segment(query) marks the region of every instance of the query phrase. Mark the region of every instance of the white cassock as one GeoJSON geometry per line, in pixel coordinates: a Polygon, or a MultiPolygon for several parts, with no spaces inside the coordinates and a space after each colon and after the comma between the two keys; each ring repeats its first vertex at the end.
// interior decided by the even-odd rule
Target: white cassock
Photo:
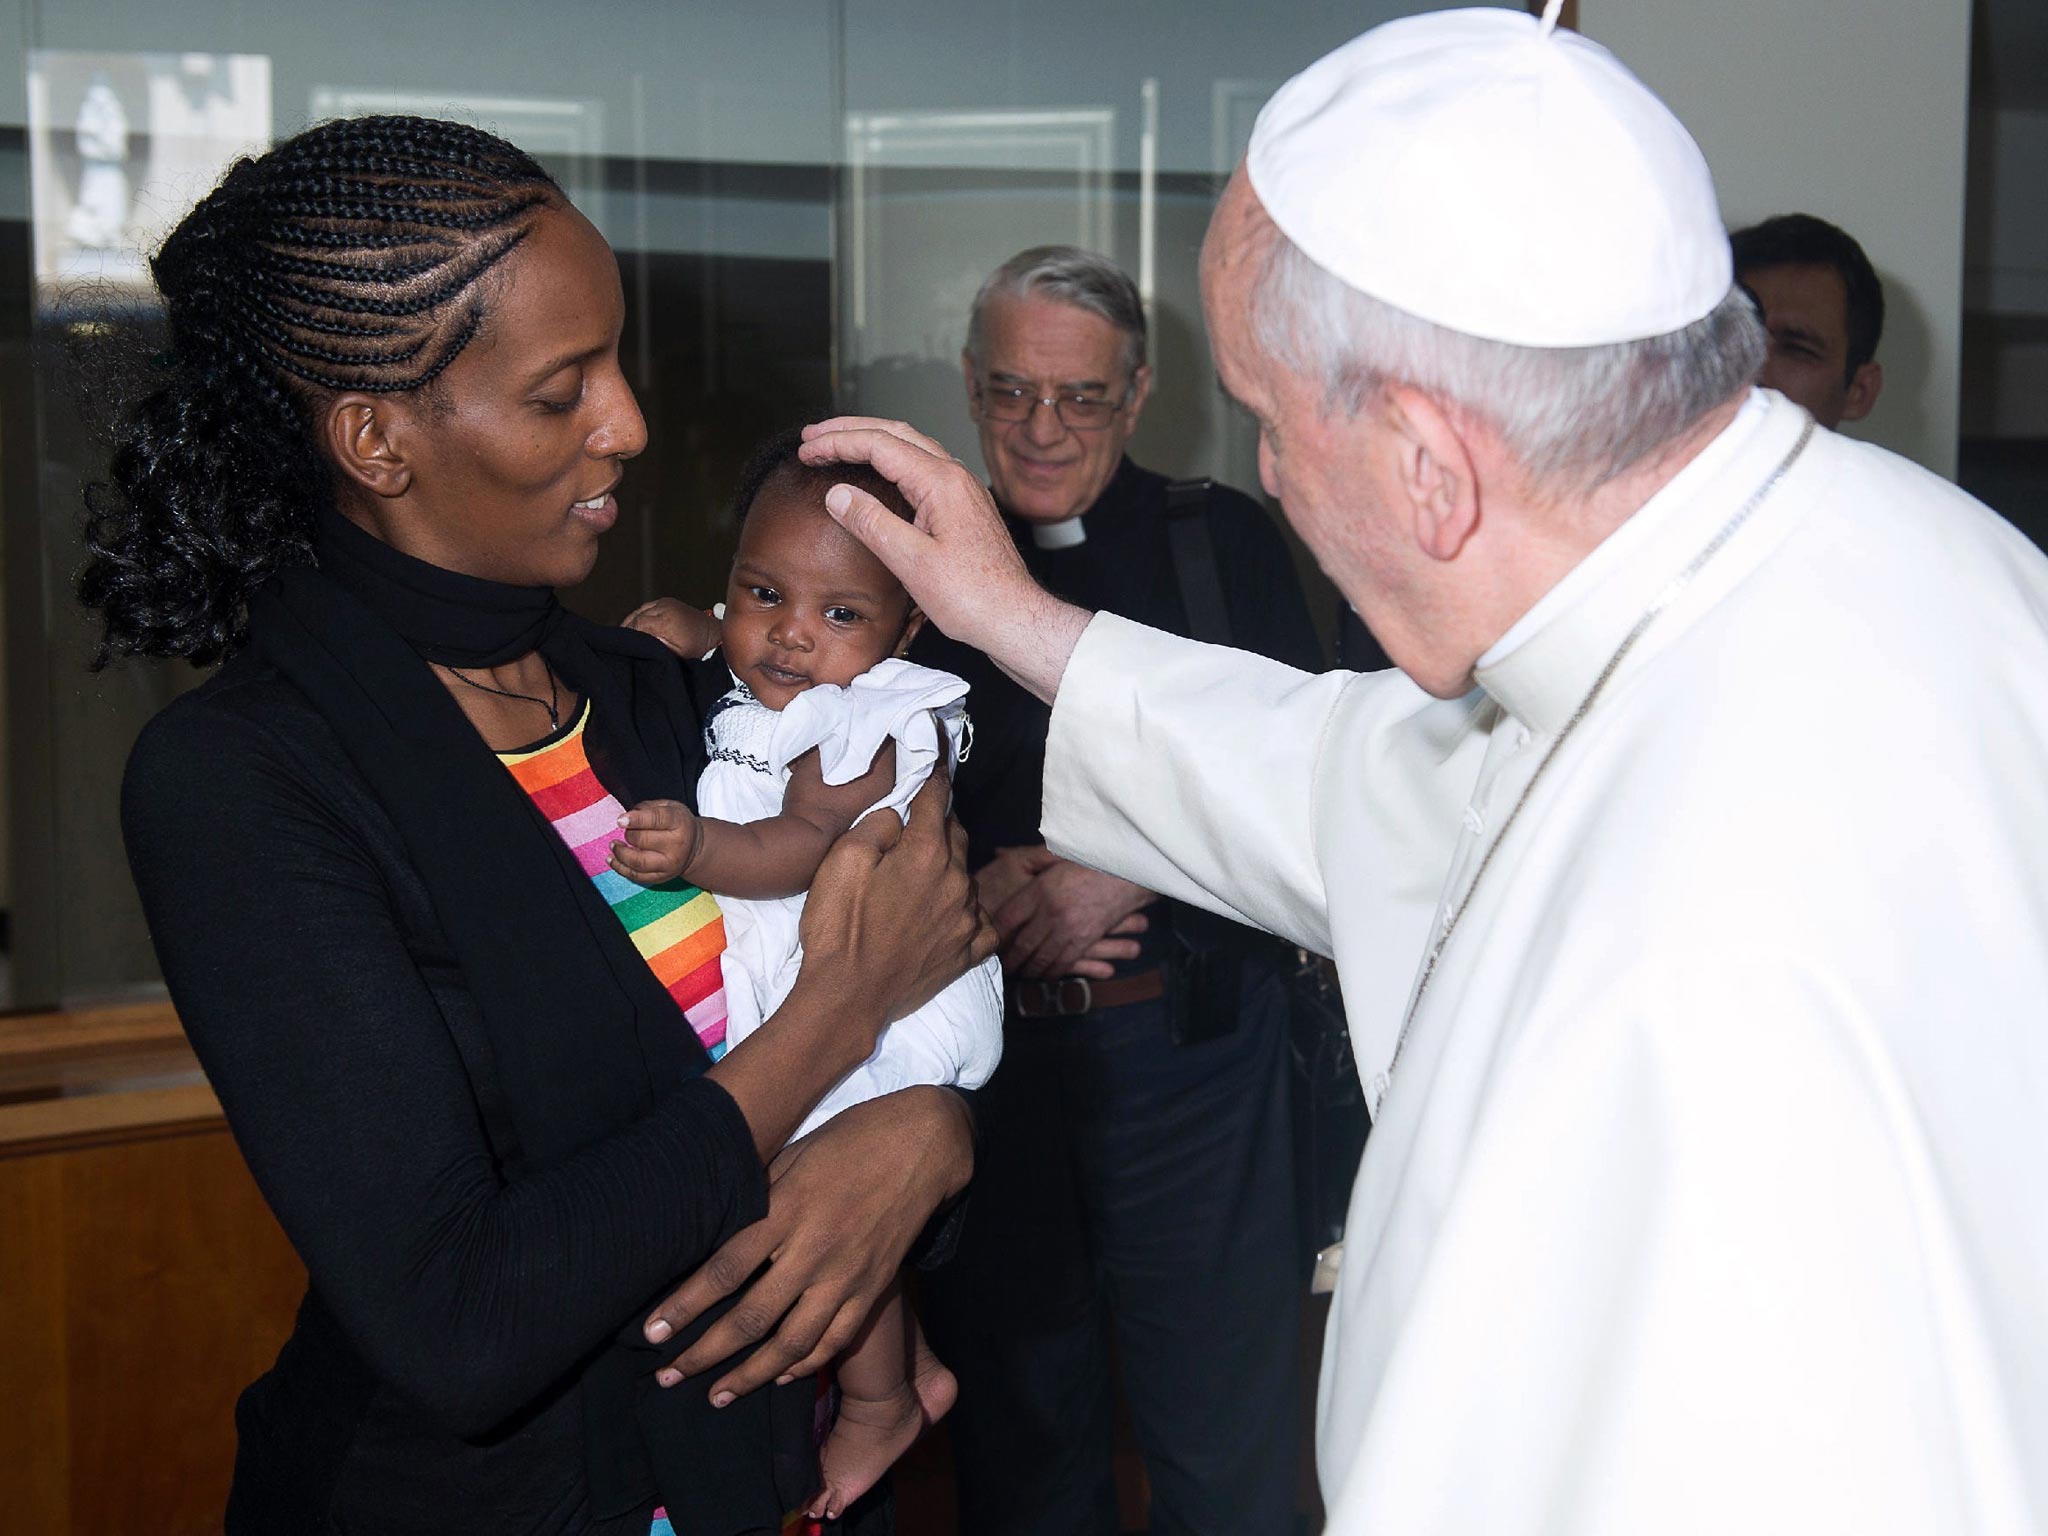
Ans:
{"type": "MultiPolygon", "coordinates": [[[[1420,1004],[1360,1169],[1324,1358],[1317,1456],[1337,1536],[1431,1533],[2037,1533],[2048,1529],[2048,564],[2011,527],[1944,482],[1878,449],[1818,431],[1776,488],[1645,633],[1549,767],[1475,890],[1420,1004]]],[[[1640,615],[1786,459],[1807,418],[1776,395],[1758,393],[1727,430],[1490,650],[1466,699],[1433,702],[1398,674],[1312,676],[1098,615],[1072,658],[1051,720],[1043,830],[1057,851],[1265,927],[1338,959],[1362,1074],[1386,1068],[1422,954],[1549,747],[1640,615]]]]}

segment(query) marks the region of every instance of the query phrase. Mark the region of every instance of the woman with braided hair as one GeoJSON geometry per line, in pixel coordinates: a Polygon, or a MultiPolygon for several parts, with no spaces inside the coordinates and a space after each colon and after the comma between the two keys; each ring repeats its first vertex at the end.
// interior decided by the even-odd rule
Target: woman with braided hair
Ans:
{"type": "Polygon", "coordinates": [[[849,1342],[925,1222],[968,1178],[972,1123],[957,1095],[922,1088],[872,1101],[783,1151],[812,1104],[872,1050],[878,1031],[992,949],[939,790],[921,795],[905,827],[872,817],[837,846],[812,887],[800,984],[747,1050],[722,1057],[716,903],[694,888],[627,889],[603,867],[619,805],[689,789],[702,763],[701,688],[650,639],[578,620],[554,596],[588,574],[645,426],[617,361],[624,302],[612,253],[533,160],[496,138],[452,123],[384,117],[326,123],[235,167],[173,232],[154,261],[172,348],[91,501],[81,596],[104,620],[102,652],[225,663],[144,729],[124,783],[123,834],[169,989],[255,1176],[310,1273],[309,1293],[277,1365],[243,1395],[229,1531],[736,1533],[773,1530],[814,1490],[815,1372],[849,1342]]]}

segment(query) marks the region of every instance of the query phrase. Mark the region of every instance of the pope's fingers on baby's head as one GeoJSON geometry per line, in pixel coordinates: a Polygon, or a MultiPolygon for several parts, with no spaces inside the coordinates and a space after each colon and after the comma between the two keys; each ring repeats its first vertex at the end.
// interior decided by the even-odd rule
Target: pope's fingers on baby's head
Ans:
{"type": "Polygon", "coordinates": [[[851,416],[833,418],[803,427],[803,457],[810,463],[871,459],[877,453],[888,454],[901,443],[932,457],[943,460],[952,458],[939,443],[902,420],[851,416]]]}

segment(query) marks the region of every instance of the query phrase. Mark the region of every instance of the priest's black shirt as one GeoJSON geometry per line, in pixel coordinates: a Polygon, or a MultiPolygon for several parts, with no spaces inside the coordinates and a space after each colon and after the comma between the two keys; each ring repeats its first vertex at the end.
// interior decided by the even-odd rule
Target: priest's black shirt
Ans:
{"type": "MultiPolygon", "coordinates": [[[[1006,523],[1030,573],[1051,592],[1074,603],[1185,636],[1191,630],[1168,543],[1167,480],[1124,459],[1097,501],[1080,518],[1086,539],[1065,548],[1039,548],[1031,524],[1006,516],[1006,523]]],[[[972,685],[966,704],[974,730],[972,751],[956,778],[956,813],[970,836],[970,861],[978,868],[1000,848],[1040,843],[1041,793],[1050,710],[1004,675],[987,657],[927,627],[912,647],[910,660],[959,674],[972,685]]],[[[1325,662],[1286,543],[1264,508],[1242,493],[1218,484],[1210,491],[1203,511],[1215,550],[1233,644],[1309,672],[1323,669],[1325,662]]],[[[1156,911],[1138,958],[1118,970],[1145,970],[1161,962],[1169,924],[1156,911]]],[[[1245,755],[1248,778],[1259,771],[1248,743],[1218,741],[1216,751],[1245,755]]],[[[1165,908],[1184,929],[1204,922],[1176,902],[1165,908]]]]}

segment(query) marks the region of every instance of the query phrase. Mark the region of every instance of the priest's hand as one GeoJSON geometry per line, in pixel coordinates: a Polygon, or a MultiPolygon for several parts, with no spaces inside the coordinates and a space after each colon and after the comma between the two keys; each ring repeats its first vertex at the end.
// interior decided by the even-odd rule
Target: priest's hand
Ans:
{"type": "MultiPolygon", "coordinates": [[[[1006,933],[997,921],[998,941],[1007,945],[1037,909],[1038,899],[1056,895],[1056,886],[1050,886],[1022,904],[1012,904],[1040,875],[1057,866],[1075,868],[1040,844],[996,849],[995,855],[977,870],[975,878],[980,901],[992,915],[1009,909],[1015,917],[1015,926],[1006,933]]],[[[1098,981],[1114,977],[1116,963],[1135,959],[1141,950],[1135,936],[1148,931],[1149,919],[1140,911],[1131,911],[1109,925],[1083,949],[1064,971],[1020,971],[1014,951],[1002,954],[1007,974],[1075,975],[1098,981]]]]}
{"type": "Polygon", "coordinates": [[[1140,910],[1158,900],[1157,894],[1129,881],[1082,866],[1039,848],[1014,851],[1033,868],[1030,877],[991,908],[1006,972],[1013,976],[1036,977],[1084,976],[1104,980],[1115,973],[1109,960],[1135,958],[1138,945],[1128,936],[1145,931],[1149,921],[1140,910]]]}
{"type": "Polygon", "coordinates": [[[929,619],[950,637],[981,650],[1040,700],[1051,703],[1067,661],[1091,615],[1050,596],[1028,574],[987,488],[936,442],[900,422],[845,416],[805,427],[801,456],[806,464],[867,463],[896,485],[917,515],[908,525],[870,494],[850,485],[834,486],[826,498],[827,510],[891,569],[929,619]]]}
{"type": "Polygon", "coordinates": [[[729,1239],[706,1263],[648,1317],[642,1330],[650,1343],[661,1344],[724,1297],[739,1293],[737,1303],[690,1348],[656,1373],[665,1388],[716,1366],[750,1344],[761,1346],[705,1389],[717,1405],[771,1382],[818,1372],[851,1344],[933,1213],[965,1186],[973,1170],[973,1134],[968,1109],[958,1094],[943,1088],[913,1087],[850,1107],[779,1155],[770,1167],[769,1214],[729,1239]]]}
{"type": "Polygon", "coordinates": [[[1001,910],[1043,870],[1058,858],[1040,844],[998,848],[990,859],[976,870],[974,875],[978,897],[984,908],[992,914],[1001,910]]]}

